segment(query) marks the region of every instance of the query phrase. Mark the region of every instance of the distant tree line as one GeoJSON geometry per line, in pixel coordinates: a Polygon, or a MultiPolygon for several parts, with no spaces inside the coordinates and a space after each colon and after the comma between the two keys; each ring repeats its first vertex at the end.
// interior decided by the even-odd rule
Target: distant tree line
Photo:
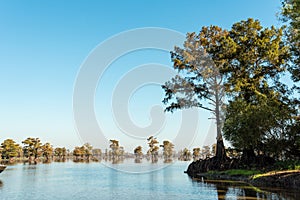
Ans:
{"type": "Polygon", "coordinates": [[[53,147],[49,142],[42,144],[40,139],[38,138],[34,138],[28,137],[28,138],[23,141],[22,140],[22,145],[18,144],[12,139],[7,139],[2,142],[0,148],[0,154],[1,159],[7,160],[11,162],[13,162],[17,160],[20,160],[25,161],[31,163],[36,163],[40,161],[46,162],[50,162],[52,160],[65,160],[66,158],[70,153],[65,147],[59,147],[53,148],[53,147]]]}
{"type": "Polygon", "coordinates": [[[149,147],[145,154],[142,152],[142,146],[137,146],[133,151],[133,153],[125,152],[124,147],[120,146],[119,141],[114,139],[110,140],[110,147],[103,152],[98,148],[94,148],[91,144],[87,143],[81,146],[77,146],[71,151],[63,147],[54,147],[48,142],[43,144],[39,138],[35,138],[29,137],[20,143],[19,145],[12,139],[7,139],[2,142],[0,146],[0,160],[8,162],[15,162],[20,161],[27,162],[31,164],[35,164],[39,162],[43,162],[47,163],[53,161],[58,161],[62,162],[70,159],[76,162],[99,161],[103,159],[106,161],[110,161],[113,163],[120,163],[126,158],[134,158],[136,163],[140,163],[144,159],[156,163],[161,158],[166,164],[177,159],[183,161],[190,161],[191,159],[195,160],[208,158],[215,154],[216,144],[214,144],[210,147],[205,145],[201,148],[194,148],[192,153],[186,148],[176,153],[174,149],[174,144],[166,139],[159,145],[157,138],[151,136],[146,140],[149,147]],[[161,153],[158,152],[161,148],[161,153]]]}

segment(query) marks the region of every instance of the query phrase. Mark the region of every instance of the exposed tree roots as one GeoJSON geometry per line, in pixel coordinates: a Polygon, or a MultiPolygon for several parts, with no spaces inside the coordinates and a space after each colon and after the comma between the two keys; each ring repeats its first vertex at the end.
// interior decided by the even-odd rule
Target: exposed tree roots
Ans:
{"type": "Polygon", "coordinates": [[[236,158],[230,159],[232,158],[224,157],[223,159],[219,159],[215,156],[216,157],[209,158],[202,160],[201,159],[193,162],[189,165],[187,170],[187,174],[192,177],[197,177],[197,174],[202,173],[204,173],[210,171],[222,171],[232,169],[266,169],[272,167],[272,166],[275,162],[275,160],[269,157],[263,156],[258,156],[252,157],[247,160],[246,161],[243,157],[238,159],[236,158]]]}

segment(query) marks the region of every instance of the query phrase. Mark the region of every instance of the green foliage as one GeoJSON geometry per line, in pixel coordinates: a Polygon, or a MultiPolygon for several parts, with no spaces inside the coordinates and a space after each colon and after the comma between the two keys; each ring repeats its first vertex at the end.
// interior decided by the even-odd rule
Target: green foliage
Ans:
{"type": "Polygon", "coordinates": [[[141,158],[142,154],[143,155],[142,151],[142,147],[140,146],[139,146],[134,149],[134,153],[137,159],[141,158]]]}
{"type": "Polygon", "coordinates": [[[193,158],[194,160],[198,160],[200,157],[201,153],[201,149],[199,147],[197,148],[193,148],[193,158]]]}
{"type": "Polygon", "coordinates": [[[162,87],[165,92],[165,97],[162,102],[167,105],[164,111],[168,111],[172,112],[177,109],[187,109],[193,107],[201,108],[210,111],[215,116],[217,127],[217,140],[219,144],[216,150],[216,154],[220,159],[226,157],[222,137],[221,130],[223,114],[221,111],[225,94],[224,93],[224,76],[220,72],[220,70],[226,62],[225,53],[222,49],[222,39],[228,36],[228,32],[217,26],[212,26],[208,27],[203,27],[197,35],[195,32],[187,34],[182,48],[176,46],[171,53],[171,57],[174,69],[177,70],[178,74],[170,80],[165,83],[162,87]],[[203,105],[205,100],[210,106],[203,105]]]}
{"type": "Polygon", "coordinates": [[[227,92],[229,92],[231,96],[238,96],[243,98],[247,101],[250,101],[252,95],[256,95],[265,96],[265,91],[273,86],[277,86],[281,87],[279,80],[281,72],[284,72],[287,64],[287,60],[289,57],[288,47],[284,45],[282,38],[283,32],[282,28],[276,29],[275,27],[267,28],[263,28],[258,20],[248,19],[248,20],[235,23],[229,33],[228,37],[223,40],[223,44],[224,58],[228,58],[222,72],[227,75],[226,88],[227,92]]]}
{"type": "Polygon", "coordinates": [[[21,142],[24,144],[23,151],[25,156],[28,157],[32,157],[36,158],[42,154],[42,150],[41,152],[42,147],[42,143],[41,143],[39,138],[30,138],[30,137],[25,140],[21,142]]]}
{"type": "Polygon", "coordinates": [[[90,145],[92,144],[86,143],[84,145],[85,153],[84,151],[85,156],[89,159],[89,158],[92,154],[93,147],[90,145]]]}
{"type": "Polygon", "coordinates": [[[196,107],[202,108],[214,112],[215,108],[210,108],[205,106],[200,102],[203,100],[208,100],[213,106],[221,106],[216,104],[216,95],[219,94],[218,101],[221,101],[223,96],[222,85],[222,75],[218,72],[224,61],[225,60],[219,59],[221,53],[219,50],[220,42],[224,36],[225,36],[229,33],[216,26],[212,26],[208,27],[203,27],[199,34],[194,33],[187,33],[186,40],[184,43],[184,48],[175,47],[174,51],[170,53],[174,69],[180,73],[162,86],[166,95],[163,102],[168,105],[165,110],[171,112],[177,109],[196,107]]]}
{"type": "Polygon", "coordinates": [[[283,8],[282,9],[282,20],[286,22],[289,22],[291,26],[295,28],[300,29],[300,23],[299,19],[300,15],[300,0],[283,0],[282,3],[283,8]]]}
{"type": "Polygon", "coordinates": [[[300,160],[287,160],[285,161],[279,161],[275,163],[273,167],[274,167],[274,170],[299,170],[300,168],[300,160]]]}
{"type": "Polygon", "coordinates": [[[1,142],[1,150],[2,158],[5,159],[9,159],[15,157],[17,157],[19,154],[21,150],[19,145],[17,144],[16,143],[14,140],[10,139],[6,139],[2,144],[1,142]]]}
{"type": "Polygon", "coordinates": [[[152,163],[153,162],[157,162],[158,160],[158,154],[159,146],[156,144],[160,143],[156,140],[158,139],[152,136],[151,136],[148,138],[147,139],[149,147],[148,152],[147,150],[147,155],[150,156],[151,156],[152,163]]]}
{"type": "Polygon", "coordinates": [[[119,146],[119,141],[117,140],[110,140],[111,144],[110,145],[111,150],[113,159],[119,159],[119,158],[122,154],[122,149],[120,145],[119,146]]]}
{"type": "Polygon", "coordinates": [[[229,32],[229,36],[224,42],[224,48],[227,49],[227,54],[223,56],[228,57],[228,63],[223,69],[223,73],[227,74],[226,89],[230,96],[229,104],[226,108],[226,117],[223,132],[225,138],[231,142],[233,146],[239,149],[255,151],[259,154],[266,154],[281,159],[285,157],[290,150],[290,143],[292,136],[290,129],[295,122],[294,118],[297,114],[294,103],[289,97],[290,93],[285,85],[280,82],[280,76],[286,69],[287,64],[290,57],[289,48],[283,43],[283,31],[281,28],[277,29],[275,27],[267,28],[263,28],[260,24],[258,20],[249,19],[234,24],[229,32]]]}
{"type": "Polygon", "coordinates": [[[49,143],[45,143],[45,144],[41,146],[42,154],[46,159],[47,160],[51,159],[50,158],[53,154],[53,148],[51,144],[49,143]]]}
{"type": "Polygon", "coordinates": [[[57,158],[62,159],[64,159],[67,154],[67,151],[65,147],[61,148],[62,147],[58,147],[54,149],[54,154],[57,158]]]}
{"type": "Polygon", "coordinates": [[[271,97],[265,98],[261,98],[252,96],[253,100],[255,97],[255,102],[248,103],[243,98],[238,98],[233,101],[231,101],[227,107],[225,124],[223,130],[224,137],[231,142],[233,146],[239,149],[250,149],[255,150],[258,152],[272,154],[277,157],[281,155],[286,148],[291,147],[286,145],[289,140],[286,139],[291,137],[291,133],[289,130],[290,123],[292,122],[292,117],[291,115],[294,111],[290,106],[271,97]]]}
{"type": "MultiPolygon", "coordinates": [[[[292,74],[292,78],[295,82],[299,82],[300,80],[300,0],[283,0],[282,3],[283,6],[281,15],[282,17],[282,21],[287,23],[288,27],[286,32],[286,36],[288,44],[289,44],[292,55],[291,60],[291,65],[289,66],[289,70],[292,74]]],[[[298,87],[299,91],[300,93],[300,87],[298,87]]]]}
{"type": "Polygon", "coordinates": [[[23,148],[13,140],[11,139],[4,140],[0,147],[0,154],[3,159],[8,159],[16,157],[20,158],[24,156],[24,157],[29,158],[30,162],[33,157],[37,162],[36,158],[40,157],[38,156],[42,156],[47,160],[45,161],[50,161],[52,158],[54,152],[55,156],[59,155],[58,154],[65,156],[66,156],[66,149],[64,148],[56,148],[53,152],[53,148],[51,144],[49,143],[42,144],[39,138],[33,138],[29,137],[25,140],[21,142],[24,144],[23,148]],[[57,153],[60,152],[62,153],[57,153]]]}
{"type": "Polygon", "coordinates": [[[163,147],[163,154],[165,162],[169,162],[172,161],[173,150],[174,148],[174,144],[169,141],[165,140],[167,141],[163,141],[163,145],[159,145],[162,147],[163,147]]]}
{"type": "Polygon", "coordinates": [[[202,149],[202,156],[204,159],[207,158],[211,157],[211,153],[210,148],[209,146],[203,146],[202,149]]]}
{"type": "MultiPolygon", "coordinates": [[[[189,149],[185,148],[184,149],[180,151],[179,160],[188,161],[191,159],[191,153],[189,149]]],[[[197,159],[198,157],[197,158],[193,155],[195,161],[197,159]]],[[[200,152],[199,154],[200,157],[200,152]]],[[[200,151],[200,147],[199,150],[200,151]]]]}
{"type": "Polygon", "coordinates": [[[73,151],[73,155],[77,157],[79,156],[83,156],[84,152],[82,148],[80,147],[75,147],[75,149],[73,151]]]}
{"type": "MultiPolygon", "coordinates": [[[[74,151],[73,149],[73,154],[76,158],[77,160],[80,156],[80,159],[84,159],[89,160],[92,155],[93,148],[89,143],[85,143],[83,146],[79,147],[75,147],[74,151]]],[[[66,151],[65,149],[60,150],[62,151],[64,151],[60,154],[63,158],[66,151]]]]}

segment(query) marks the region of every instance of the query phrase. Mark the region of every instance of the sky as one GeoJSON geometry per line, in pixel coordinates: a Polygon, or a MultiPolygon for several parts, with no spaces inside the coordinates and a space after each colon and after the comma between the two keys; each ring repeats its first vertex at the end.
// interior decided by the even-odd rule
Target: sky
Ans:
{"type": "MultiPolygon", "coordinates": [[[[84,141],[83,133],[79,131],[74,117],[73,94],[77,78],[86,61],[94,50],[110,38],[133,29],[141,29],[147,27],[156,27],[176,31],[181,34],[189,32],[198,32],[202,26],[217,25],[223,28],[229,29],[233,23],[250,18],[259,19],[263,26],[280,25],[276,16],[280,9],[280,0],[255,0],[251,1],[241,0],[219,0],[161,1],[157,0],[133,1],[82,1],[60,0],[42,1],[35,0],[21,1],[14,0],[8,1],[1,0],[0,5],[0,87],[1,94],[0,103],[0,142],[8,138],[12,138],[19,143],[29,137],[38,137],[44,142],[49,142],[55,146],[64,146],[71,149],[86,142],[94,143],[96,141],[84,141]]],[[[119,82],[133,70],[143,65],[151,63],[171,67],[170,56],[167,50],[143,49],[122,55],[112,62],[95,86],[94,107],[95,115],[104,135],[108,139],[118,139],[128,152],[138,145],[146,146],[145,138],[123,133],[119,126],[116,118],[113,114],[112,100],[119,82]]],[[[164,94],[159,84],[142,84],[133,92],[127,101],[130,120],[140,127],[144,127],[152,123],[150,116],[152,105],[157,105],[163,108],[162,101],[164,94]]],[[[194,138],[190,143],[190,147],[201,146],[205,144],[211,145],[215,137],[215,129],[206,111],[199,111],[198,127],[194,138]]],[[[159,141],[167,139],[173,141],[180,126],[182,113],[176,112],[172,115],[167,112],[164,124],[156,135],[159,141]]],[[[174,45],[181,46],[180,42],[174,40],[174,45]]],[[[107,50],[114,52],[113,48],[107,50]]]]}

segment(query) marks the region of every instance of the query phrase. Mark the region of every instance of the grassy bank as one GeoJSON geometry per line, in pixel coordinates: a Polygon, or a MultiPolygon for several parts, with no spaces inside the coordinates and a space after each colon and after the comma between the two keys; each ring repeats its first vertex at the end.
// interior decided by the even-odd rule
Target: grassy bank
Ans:
{"type": "Polygon", "coordinates": [[[243,181],[257,187],[277,187],[286,188],[299,189],[300,185],[300,170],[293,169],[291,170],[277,170],[266,172],[261,171],[257,170],[231,169],[233,170],[219,171],[210,171],[206,173],[199,173],[196,178],[196,180],[201,180],[203,179],[212,181],[215,180],[243,181]]]}
{"type": "Polygon", "coordinates": [[[222,175],[235,176],[250,176],[261,173],[261,171],[257,170],[252,170],[236,169],[231,169],[233,170],[219,171],[209,171],[208,174],[222,175]]]}

